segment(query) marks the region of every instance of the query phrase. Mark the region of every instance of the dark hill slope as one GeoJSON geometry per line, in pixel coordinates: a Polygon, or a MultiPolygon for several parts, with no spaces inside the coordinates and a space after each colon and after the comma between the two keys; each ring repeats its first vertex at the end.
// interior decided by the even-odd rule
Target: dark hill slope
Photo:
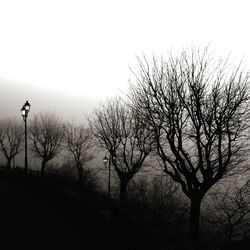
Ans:
{"type": "Polygon", "coordinates": [[[0,173],[0,249],[34,249],[41,250],[88,249],[116,249],[123,250],[157,249],[147,236],[121,214],[117,211],[113,212],[108,203],[100,199],[96,201],[88,194],[80,196],[68,188],[56,185],[50,181],[36,177],[18,176],[0,173]],[[104,208],[100,209],[101,205],[104,208]]]}

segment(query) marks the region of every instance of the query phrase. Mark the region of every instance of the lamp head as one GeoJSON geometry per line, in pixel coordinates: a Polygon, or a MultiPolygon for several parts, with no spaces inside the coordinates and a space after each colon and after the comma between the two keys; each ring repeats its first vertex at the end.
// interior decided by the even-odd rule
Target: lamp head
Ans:
{"type": "Polygon", "coordinates": [[[105,166],[106,166],[108,162],[108,158],[106,156],[103,158],[103,162],[105,166]]]}
{"type": "Polygon", "coordinates": [[[21,113],[24,118],[26,116],[26,112],[25,107],[24,105],[21,110],[21,113]]]}
{"type": "Polygon", "coordinates": [[[29,112],[30,108],[31,105],[30,105],[28,101],[26,101],[24,105],[25,110],[28,112],[29,112]]]}

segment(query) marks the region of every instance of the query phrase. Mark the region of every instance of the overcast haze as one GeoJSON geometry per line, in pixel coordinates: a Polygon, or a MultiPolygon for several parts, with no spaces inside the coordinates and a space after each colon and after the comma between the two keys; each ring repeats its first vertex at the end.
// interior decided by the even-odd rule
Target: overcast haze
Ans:
{"type": "Polygon", "coordinates": [[[38,111],[55,111],[66,118],[73,117],[80,118],[83,113],[89,113],[91,109],[108,96],[118,94],[125,90],[131,74],[129,70],[129,65],[132,69],[136,62],[135,55],[150,55],[154,54],[159,55],[185,47],[196,46],[204,46],[210,43],[212,48],[216,50],[217,54],[226,55],[230,52],[237,60],[243,57],[246,68],[250,68],[250,46],[249,27],[250,19],[248,1],[230,1],[222,0],[218,1],[184,0],[174,1],[144,0],[129,0],[123,1],[113,0],[69,1],[45,0],[41,1],[27,0],[20,1],[9,0],[0,2],[0,78],[1,94],[0,103],[3,108],[2,116],[20,116],[20,108],[27,99],[31,102],[33,114],[38,111]]]}

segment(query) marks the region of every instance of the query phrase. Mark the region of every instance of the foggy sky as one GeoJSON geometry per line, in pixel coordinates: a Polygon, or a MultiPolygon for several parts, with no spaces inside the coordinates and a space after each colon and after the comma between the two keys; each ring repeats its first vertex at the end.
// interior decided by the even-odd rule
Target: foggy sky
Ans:
{"type": "Polygon", "coordinates": [[[136,60],[136,55],[141,56],[142,54],[164,56],[169,52],[191,47],[204,47],[210,43],[217,55],[226,56],[231,53],[236,63],[243,57],[245,69],[250,69],[250,37],[248,32],[250,20],[248,1],[240,0],[192,0],[188,1],[184,0],[129,0],[125,1],[107,0],[80,1],[76,0],[66,1],[52,0],[37,1],[27,0],[0,1],[0,102],[1,108],[0,117],[20,117],[20,109],[26,100],[30,101],[31,107],[30,117],[40,111],[47,111],[54,112],[63,118],[81,120],[86,113],[90,113],[102,101],[111,96],[124,92],[132,75],[128,67],[135,68],[136,60]]]}
{"type": "Polygon", "coordinates": [[[62,118],[66,120],[74,120],[77,122],[85,121],[86,117],[90,115],[99,105],[99,103],[103,99],[86,96],[82,93],[76,94],[69,92],[64,91],[59,88],[36,86],[28,84],[6,80],[7,79],[0,79],[0,88],[1,94],[0,101],[0,105],[2,108],[0,114],[0,118],[16,118],[22,120],[21,111],[22,106],[27,99],[31,105],[31,110],[30,110],[28,119],[32,118],[36,114],[43,112],[51,112],[56,114],[62,118]]]}

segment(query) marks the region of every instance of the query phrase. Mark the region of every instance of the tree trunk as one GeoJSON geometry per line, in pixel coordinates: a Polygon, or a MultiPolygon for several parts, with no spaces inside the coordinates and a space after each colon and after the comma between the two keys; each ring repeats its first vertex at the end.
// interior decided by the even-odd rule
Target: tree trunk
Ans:
{"type": "Polygon", "coordinates": [[[197,198],[196,197],[192,199],[191,200],[190,214],[189,225],[189,234],[192,241],[197,242],[199,241],[199,226],[200,214],[200,210],[201,200],[203,199],[197,198]]]}
{"type": "Polygon", "coordinates": [[[233,229],[231,225],[229,223],[228,230],[227,239],[227,243],[231,243],[232,239],[232,237],[233,229]]]}
{"type": "Polygon", "coordinates": [[[83,168],[78,166],[77,168],[78,172],[78,180],[79,184],[82,184],[83,182],[83,168]]]}
{"type": "Polygon", "coordinates": [[[9,158],[8,157],[6,166],[9,171],[11,167],[11,159],[9,158]]]}
{"type": "Polygon", "coordinates": [[[120,200],[122,201],[126,201],[127,199],[127,189],[128,181],[130,181],[126,178],[120,178],[120,200]]]}
{"type": "Polygon", "coordinates": [[[47,161],[48,160],[44,160],[43,158],[41,168],[41,175],[45,175],[45,169],[47,161]]]}

